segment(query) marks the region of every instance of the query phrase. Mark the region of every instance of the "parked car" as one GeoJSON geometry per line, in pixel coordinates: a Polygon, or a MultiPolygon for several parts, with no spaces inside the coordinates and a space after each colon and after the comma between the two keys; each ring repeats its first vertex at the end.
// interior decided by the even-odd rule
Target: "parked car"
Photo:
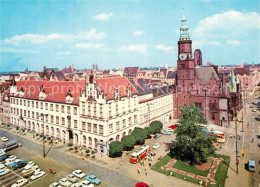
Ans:
{"type": "Polygon", "coordinates": [[[160,133],[156,133],[154,137],[156,139],[160,137],[162,135],[160,133]]]}
{"type": "Polygon", "coordinates": [[[160,144],[159,143],[155,143],[153,147],[153,149],[156,149],[160,147],[160,144]]]}
{"type": "Polygon", "coordinates": [[[10,170],[6,168],[2,169],[0,171],[0,176],[2,176],[10,172],[10,170]]]}
{"type": "Polygon", "coordinates": [[[26,179],[21,179],[17,180],[14,184],[13,183],[11,187],[20,187],[28,183],[28,180],[26,179]]]}
{"type": "Polygon", "coordinates": [[[11,163],[9,166],[14,169],[22,168],[22,167],[26,166],[26,161],[25,160],[21,160],[21,161],[15,163],[11,163]]]}
{"type": "Polygon", "coordinates": [[[72,174],[70,174],[66,177],[70,182],[75,183],[78,181],[78,180],[76,176],[72,174]]]}
{"type": "Polygon", "coordinates": [[[32,169],[36,172],[41,170],[40,169],[39,166],[35,165],[33,167],[32,165],[32,169]]]}
{"type": "Polygon", "coordinates": [[[172,129],[173,129],[173,130],[177,128],[177,126],[176,125],[172,125],[168,127],[172,129]]]}
{"type": "Polygon", "coordinates": [[[33,166],[35,165],[35,162],[34,161],[30,161],[26,164],[33,166]]]}
{"type": "Polygon", "coordinates": [[[10,155],[9,158],[10,159],[14,158],[15,159],[18,157],[14,155],[10,155]]]}
{"type": "Polygon", "coordinates": [[[5,165],[7,166],[11,164],[11,163],[18,162],[21,160],[19,159],[9,159],[9,158],[5,160],[5,165]]]}
{"type": "Polygon", "coordinates": [[[165,135],[171,135],[171,132],[170,132],[166,130],[162,130],[161,133],[165,135]]]}
{"type": "Polygon", "coordinates": [[[63,186],[69,187],[72,183],[66,178],[61,178],[59,181],[59,183],[63,186]]]}
{"type": "Polygon", "coordinates": [[[22,175],[24,178],[28,178],[32,176],[35,172],[35,171],[31,169],[32,170],[27,171],[23,173],[22,174],[22,175]]]}
{"type": "Polygon", "coordinates": [[[80,185],[80,183],[78,182],[73,184],[69,187],[79,187],[80,185]]]}
{"type": "Polygon", "coordinates": [[[9,140],[7,137],[2,137],[1,140],[5,142],[9,140]]]}
{"type": "Polygon", "coordinates": [[[254,172],[256,172],[256,162],[253,160],[249,160],[248,163],[248,170],[254,172]]]}
{"type": "Polygon", "coordinates": [[[0,153],[2,153],[6,151],[4,148],[0,148],[0,153]]]}
{"type": "Polygon", "coordinates": [[[85,173],[84,173],[80,170],[76,170],[72,172],[72,174],[79,178],[81,178],[85,177],[85,173]]]}
{"type": "Polygon", "coordinates": [[[9,154],[5,154],[1,156],[0,157],[0,161],[5,161],[8,157],[9,159],[9,154]]]}
{"type": "Polygon", "coordinates": [[[49,187],[62,187],[58,182],[54,182],[50,184],[49,187]]]}
{"type": "Polygon", "coordinates": [[[4,164],[0,164],[0,170],[5,168],[4,164]]]}
{"type": "Polygon", "coordinates": [[[85,180],[87,180],[91,182],[93,184],[97,184],[97,185],[101,183],[100,179],[99,179],[94,175],[89,175],[85,177],[85,180]]]}
{"type": "Polygon", "coordinates": [[[140,182],[136,184],[135,187],[149,187],[146,183],[142,182],[140,182]]]}
{"type": "Polygon", "coordinates": [[[0,156],[2,156],[3,155],[7,153],[4,151],[0,151],[0,156]]]}
{"type": "Polygon", "coordinates": [[[173,129],[169,128],[165,130],[169,131],[167,132],[173,132],[173,129]]]}
{"type": "Polygon", "coordinates": [[[44,171],[40,171],[35,173],[29,178],[32,180],[38,179],[39,178],[45,175],[45,172],[44,171]]]}
{"type": "Polygon", "coordinates": [[[79,185],[81,187],[94,187],[94,183],[93,185],[90,181],[86,180],[84,180],[80,182],[79,185]]]}

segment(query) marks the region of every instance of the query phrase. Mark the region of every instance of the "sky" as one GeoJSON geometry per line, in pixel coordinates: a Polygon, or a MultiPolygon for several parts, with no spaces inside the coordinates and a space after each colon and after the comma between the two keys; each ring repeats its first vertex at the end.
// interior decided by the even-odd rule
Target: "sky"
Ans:
{"type": "Polygon", "coordinates": [[[183,12],[187,20],[193,50],[201,48],[203,59],[203,64],[210,62],[216,65],[252,63],[260,64],[260,0],[254,0],[142,0],[127,0],[115,1],[95,0],[91,1],[81,0],[0,0],[0,72],[15,71],[23,71],[27,67],[33,71],[42,70],[43,66],[60,68],[67,67],[73,64],[76,69],[92,68],[92,64],[98,64],[98,68],[123,68],[127,66],[152,67],[168,65],[169,67],[176,66],[178,49],[177,44],[180,35],[179,31],[183,12]]]}

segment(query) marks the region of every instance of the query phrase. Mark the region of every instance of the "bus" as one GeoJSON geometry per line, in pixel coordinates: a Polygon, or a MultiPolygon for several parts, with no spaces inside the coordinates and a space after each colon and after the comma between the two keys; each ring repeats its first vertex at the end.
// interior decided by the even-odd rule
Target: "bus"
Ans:
{"type": "Polygon", "coordinates": [[[223,132],[221,131],[212,130],[214,131],[210,131],[210,133],[211,135],[216,136],[216,141],[219,143],[224,143],[225,141],[225,136],[223,132]]]}
{"type": "Polygon", "coordinates": [[[130,162],[132,163],[136,163],[142,159],[145,158],[146,155],[148,151],[149,147],[149,145],[144,145],[137,150],[132,153],[130,158],[130,162]]]}
{"type": "Polygon", "coordinates": [[[4,144],[3,144],[2,148],[6,151],[9,151],[10,150],[18,147],[18,143],[17,140],[11,140],[13,141],[9,141],[4,144]]]}

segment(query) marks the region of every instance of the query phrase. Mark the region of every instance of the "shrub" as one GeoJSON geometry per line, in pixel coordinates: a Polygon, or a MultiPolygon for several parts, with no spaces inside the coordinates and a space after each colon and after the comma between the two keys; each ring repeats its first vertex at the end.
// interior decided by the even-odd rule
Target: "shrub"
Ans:
{"type": "Polygon", "coordinates": [[[90,153],[90,150],[88,148],[85,152],[86,154],[90,153]]]}
{"type": "Polygon", "coordinates": [[[44,137],[42,136],[44,135],[40,134],[40,138],[44,137]]]}
{"type": "Polygon", "coordinates": [[[95,154],[95,151],[93,150],[92,149],[91,154],[95,154]]]}
{"type": "Polygon", "coordinates": [[[36,137],[39,136],[38,132],[37,134],[36,132],[36,137]]]}
{"type": "Polygon", "coordinates": [[[73,143],[68,143],[68,147],[72,147],[73,145],[73,143]]]}
{"type": "Polygon", "coordinates": [[[51,140],[51,137],[47,137],[47,140],[51,140]]]}
{"type": "Polygon", "coordinates": [[[16,127],[16,130],[19,130],[19,127],[16,127]]]}
{"type": "Polygon", "coordinates": [[[78,150],[78,146],[74,146],[74,150],[77,151],[78,150]]]}

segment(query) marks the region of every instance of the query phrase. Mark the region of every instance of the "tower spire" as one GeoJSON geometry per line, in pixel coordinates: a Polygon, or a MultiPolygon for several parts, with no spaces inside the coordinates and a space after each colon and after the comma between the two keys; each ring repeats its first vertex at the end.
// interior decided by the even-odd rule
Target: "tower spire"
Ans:
{"type": "Polygon", "coordinates": [[[184,7],[183,10],[183,17],[181,21],[180,34],[180,41],[186,40],[190,40],[189,34],[188,30],[189,30],[188,26],[186,22],[187,22],[187,18],[186,20],[184,13],[184,7]]]}

